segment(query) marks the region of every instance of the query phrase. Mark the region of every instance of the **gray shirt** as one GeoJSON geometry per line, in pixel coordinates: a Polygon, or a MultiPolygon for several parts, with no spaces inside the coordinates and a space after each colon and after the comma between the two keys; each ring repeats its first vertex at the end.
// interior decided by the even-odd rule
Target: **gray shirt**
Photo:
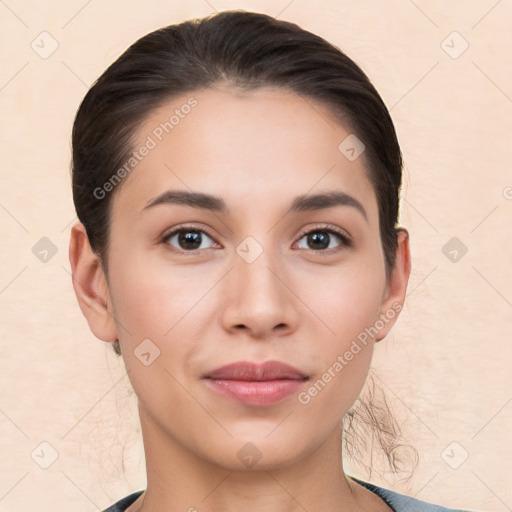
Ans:
{"type": "MultiPolygon", "coordinates": [[[[472,512],[467,510],[448,508],[438,505],[430,503],[372,484],[364,481],[352,476],[347,475],[353,480],[364,486],[381,498],[391,507],[394,512],[472,512]]],[[[120,500],[102,512],[123,512],[143,493],[143,489],[129,495],[120,500]]]]}

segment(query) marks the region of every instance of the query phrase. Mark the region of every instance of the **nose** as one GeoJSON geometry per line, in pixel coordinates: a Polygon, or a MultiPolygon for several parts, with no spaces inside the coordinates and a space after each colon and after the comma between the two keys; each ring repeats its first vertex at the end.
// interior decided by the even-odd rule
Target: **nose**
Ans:
{"type": "Polygon", "coordinates": [[[228,331],[234,333],[246,331],[247,335],[253,338],[262,339],[289,334],[297,328],[299,313],[297,309],[301,303],[288,281],[282,265],[278,265],[275,259],[270,258],[269,251],[265,251],[254,261],[249,263],[238,257],[233,269],[226,277],[224,281],[225,303],[222,318],[223,327],[228,331]]]}

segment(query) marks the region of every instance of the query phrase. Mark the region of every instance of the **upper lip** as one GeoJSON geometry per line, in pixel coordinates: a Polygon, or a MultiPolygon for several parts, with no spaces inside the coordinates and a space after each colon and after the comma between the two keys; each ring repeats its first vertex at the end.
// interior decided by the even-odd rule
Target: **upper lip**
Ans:
{"type": "Polygon", "coordinates": [[[238,361],[218,368],[206,374],[204,378],[217,379],[255,381],[262,381],[282,379],[290,379],[303,380],[307,378],[305,374],[299,370],[287,364],[277,361],[268,361],[261,364],[245,361],[238,361]]]}

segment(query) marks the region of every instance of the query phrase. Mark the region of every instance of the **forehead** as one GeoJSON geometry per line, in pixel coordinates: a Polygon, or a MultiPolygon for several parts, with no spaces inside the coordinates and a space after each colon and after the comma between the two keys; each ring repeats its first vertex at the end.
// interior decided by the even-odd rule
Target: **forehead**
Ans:
{"type": "Polygon", "coordinates": [[[151,112],[137,130],[134,147],[136,152],[145,146],[149,148],[138,161],[125,180],[119,194],[114,194],[114,202],[119,209],[127,206],[141,210],[149,200],[167,189],[193,190],[223,196],[230,206],[263,206],[270,208],[297,196],[322,190],[340,190],[354,196],[365,205],[369,218],[377,214],[376,197],[367,176],[365,153],[350,161],[340,149],[340,144],[353,135],[349,126],[336,119],[325,105],[282,89],[268,87],[247,91],[231,87],[219,87],[191,92],[175,98],[151,112]]]}

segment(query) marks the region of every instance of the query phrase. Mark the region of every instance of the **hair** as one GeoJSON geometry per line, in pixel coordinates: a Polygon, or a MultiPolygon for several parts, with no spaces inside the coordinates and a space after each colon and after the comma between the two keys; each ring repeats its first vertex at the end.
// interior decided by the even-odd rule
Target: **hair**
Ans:
{"type": "MultiPolygon", "coordinates": [[[[72,182],[73,198],[78,218],[85,227],[91,248],[98,256],[108,277],[108,251],[112,197],[122,187],[121,182],[109,193],[100,198],[93,192],[98,189],[107,190],[104,186],[127,161],[133,152],[138,128],[153,111],[178,96],[219,85],[227,85],[249,90],[268,86],[277,87],[325,105],[342,125],[349,128],[365,146],[363,155],[368,178],[376,194],[379,214],[379,228],[387,278],[394,267],[397,244],[399,204],[402,175],[402,156],[394,126],[384,102],[362,69],[338,48],[320,37],[292,23],[279,20],[263,14],[237,10],[221,12],[201,19],[192,19],[156,30],[139,39],[102,73],[83,98],[76,115],[72,132],[72,182]]],[[[380,430],[383,423],[377,421],[369,414],[365,422],[380,430]]],[[[389,441],[380,437],[379,441],[385,452],[389,454],[389,441]]],[[[112,344],[116,355],[122,355],[118,339],[112,344]]],[[[363,411],[376,411],[369,401],[363,411]]],[[[347,446],[355,445],[348,437],[347,446]]],[[[348,413],[351,425],[354,416],[348,413]]]]}

